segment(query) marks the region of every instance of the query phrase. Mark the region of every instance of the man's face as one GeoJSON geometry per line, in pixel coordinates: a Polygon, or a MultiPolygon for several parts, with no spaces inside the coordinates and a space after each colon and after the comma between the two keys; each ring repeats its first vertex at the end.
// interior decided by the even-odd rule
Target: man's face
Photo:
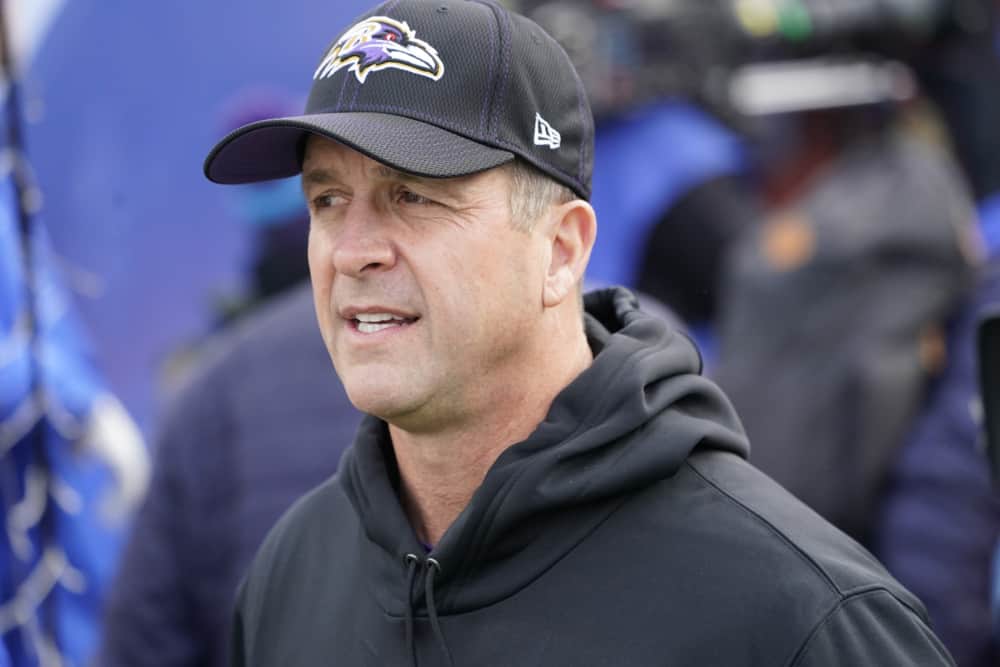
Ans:
{"type": "Polygon", "coordinates": [[[310,210],[309,263],[320,330],[336,369],[354,405],[406,430],[431,432],[473,420],[505,391],[516,391],[519,383],[531,381],[538,336],[536,326],[543,313],[542,290],[550,248],[543,233],[518,231],[510,224],[509,175],[502,169],[455,179],[422,179],[400,174],[336,142],[313,136],[308,144],[303,167],[303,186],[310,210]]]}

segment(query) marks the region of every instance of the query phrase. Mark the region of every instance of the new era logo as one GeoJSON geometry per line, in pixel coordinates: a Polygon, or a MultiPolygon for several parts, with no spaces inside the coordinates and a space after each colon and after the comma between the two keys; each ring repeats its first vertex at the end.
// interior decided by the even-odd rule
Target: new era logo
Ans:
{"type": "Polygon", "coordinates": [[[536,113],[534,133],[534,144],[538,146],[546,146],[554,150],[559,148],[561,144],[561,135],[546,121],[542,118],[540,114],[536,113]]]}

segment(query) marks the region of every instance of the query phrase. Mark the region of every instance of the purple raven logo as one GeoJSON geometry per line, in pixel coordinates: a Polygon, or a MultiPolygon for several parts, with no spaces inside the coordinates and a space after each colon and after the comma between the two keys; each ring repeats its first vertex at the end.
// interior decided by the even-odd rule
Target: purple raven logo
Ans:
{"type": "Polygon", "coordinates": [[[314,80],[330,77],[343,67],[349,67],[348,71],[354,73],[360,83],[364,83],[370,72],[390,68],[399,69],[437,80],[443,75],[444,66],[435,48],[426,42],[415,37],[415,33],[407,24],[387,17],[378,16],[367,19],[353,26],[336,42],[319,65],[314,75],[314,80]]]}

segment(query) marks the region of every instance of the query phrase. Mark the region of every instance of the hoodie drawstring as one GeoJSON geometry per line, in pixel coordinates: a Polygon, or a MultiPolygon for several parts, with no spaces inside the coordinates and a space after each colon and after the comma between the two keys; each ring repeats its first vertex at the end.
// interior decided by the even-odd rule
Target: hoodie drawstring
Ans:
{"type": "Polygon", "coordinates": [[[448,667],[454,667],[452,657],[440,626],[434,599],[434,590],[433,585],[435,573],[440,572],[441,567],[439,562],[433,558],[427,558],[428,571],[425,580],[425,593],[428,610],[428,614],[435,636],[442,651],[445,655],[448,667]]]}
{"type": "Polygon", "coordinates": [[[435,638],[439,647],[445,656],[449,667],[454,667],[453,659],[440,625],[434,597],[434,576],[442,570],[440,564],[434,557],[423,560],[418,556],[412,553],[407,553],[403,559],[407,567],[406,583],[407,587],[407,603],[405,607],[405,622],[406,642],[410,655],[412,666],[418,667],[414,632],[413,591],[416,575],[420,565],[426,563],[427,571],[425,578],[425,595],[429,618],[435,638]]]}
{"type": "Polygon", "coordinates": [[[405,621],[406,643],[411,655],[412,667],[418,667],[416,655],[416,647],[414,639],[413,594],[413,587],[420,562],[419,557],[411,553],[403,557],[407,567],[407,578],[406,582],[407,596],[407,602],[405,606],[405,621]]]}

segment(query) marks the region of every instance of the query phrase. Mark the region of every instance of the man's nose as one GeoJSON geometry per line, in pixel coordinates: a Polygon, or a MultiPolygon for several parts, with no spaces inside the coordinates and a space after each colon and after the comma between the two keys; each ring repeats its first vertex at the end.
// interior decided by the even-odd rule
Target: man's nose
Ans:
{"type": "Polygon", "coordinates": [[[356,201],[351,203],[334,240],[333,255],[334,268],[339,273],[359,278],[370,272],[391,268],[394,264],[396,255],[386,227],[375,208],[364,202],[356,201]]]}

